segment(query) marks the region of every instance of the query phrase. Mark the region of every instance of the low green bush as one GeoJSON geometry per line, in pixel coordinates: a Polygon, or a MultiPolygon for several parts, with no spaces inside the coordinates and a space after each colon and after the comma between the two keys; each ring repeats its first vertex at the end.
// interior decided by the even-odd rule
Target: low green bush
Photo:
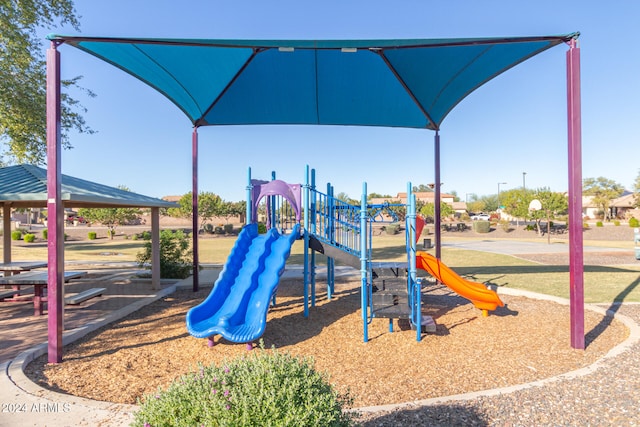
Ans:
{"type": "Polygon", "coordinates": [[[28,243],[31,243],[35,241],[35,234],[29,233],[23,235],[23,240],[28,243]]]}
{"type": "Polygon", "coordinates": [[[227,234],[232,234],[233,232],[233,225],[231,224],[225,224],[223,227],[224,233],[227,234]]]}
{"type": "Polygon", "coordinates": [[[149,231],[145,231],[143,232],[142,233],[142,239],[145,240],[151,240],[151,232],[149,231]]]}
{"type": "Polygon", "coordinates": [[[131,237],[132,240],[137,240],[139,239],[139,235],[136,233],[135,235],[134,233],[131,237]]]}
{"type": "Polygon", "coordinates": [[[490,230],[490,221],[477,220],[479,221],[473,221],[473,230],[478,233],[488,233],[490,230]]]}
{"type": "Polygon", "coordinates": [[[614,220],[613,222],[614,226],[620,226],[620,221],[618,220],[614,220]]]}
{"type": "Polygon", "coordinates": [[[42,232],[42,238],[46,240],[48,239],[48,229],[43,229],[42,232]]]}
{"type": "MultiPolygon", "coordinates": [[[[192,254],[190,248],[191,241],[181,229],[174,232],[171,230],[162,230],[160,233],[160,273],[162,278],[183,279],[187,277],[191,274],[192,266],[192,254]]],[[[152,256],[152,241],[146,241],[144,245],[144,250],[136,255],[136,260],[140,267],[145,267],[150,268],[147,264],[151,262],[152,256]]]]}
{"type": "Polygon", "coordinates": [[[601,221],[597,221],[596,223],[596,227],[603,227],[603,222],[601,221]]]}
{"type": "Polygon", "coordinates": [[[21,240],[23,235],[21,231],[19,230],[15,230],[11,232],[11,239],[15,241],[20,240],[21,240]]]}
{"type": "Polygon", "coordinates": [[[631,217],[629,220],[629,226],[633,228],[639,227],[640,225],[640,221],[634,217],[631,217]]]}
{"type": "Polygon", "coordinates": [[[511,224],[508,220],[502,219],[499,222],[499,224],[503,231],[508,232],[512,231],[511,230],[511,224]]]}
{"type": "Polygon", "coordinates": [[[391,235],[395,235],[399,233],[400,231],[400,224],[396,223],[391,223],[384,227],[387,234],[391,235]]]}
{"type": "Polygon", "coordinates": [[[88,232],[88,234],[87,236],[89,240],[96,240],[97,236],[97,233],[92,231],[93,232],[88,232]]]}
{"type": "Polygon", "coordinates": [[[225,233],[223,227],[219,226],[216,226],[214,230],[214,234],[220,235],[225,233]]]}
{"type": "Polygon", "coordinates": [[[132,426],[247,426],[355,426],[354,414],[342,410],[353,402],[348,394],[340,395],[327,380],[327,376],[314,370],[312,358],[299,358],[273,350],[269,351],[259,348],[249,354],[218,366],[199,367],[198,371],[188,374],[173,382],[167,389],[148,395],[140,402],[140,410],[136,413],[132,426]]]}
{"type": "Polygon", "coordinates": [[[265,224],[261,222],[259,222],[258,225],[258,232],[259,234],[263,234],[267,232],[267,229],[265,224]]]}
{"type": "Polygon", "coordinates": [[[214,230],[214,229],[213,225],[209,223],[205,223],[203,226],[204,233],[205,232],[209,234],[213,234],[214,230]]]}

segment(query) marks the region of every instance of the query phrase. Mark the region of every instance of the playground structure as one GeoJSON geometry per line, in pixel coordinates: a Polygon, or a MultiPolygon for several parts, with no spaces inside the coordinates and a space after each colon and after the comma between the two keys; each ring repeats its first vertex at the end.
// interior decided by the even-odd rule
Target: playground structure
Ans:
{"type": "Polygon", "coordinates": [[[393,333],[393,319],[408,319],[415,328],[417,342],[422,338],[422,282],[417,276],[417,268],[425,270],[438,280],[469,300],[486,315],[503,304],[498,295],[481,284],[468,281],[459,276],[436,258],[425,252],[417,252],[416,245],[425,223],[416,213],[416,202],[411,183],[407,183],[407,204],[367,204],[367,184],[363,183],[360,205],[352,204],[336,198],[331,184],[327,184],[326,194],[317,190],[314,171],[307,166],[304,185],[287,183],[276,178],[274,172],[270,181],[252,179],[250,168],[248,172],[246,225],[240,234],[209,296],[200,304],[189,310],[186,320],[189,333],[196,337],[209,339],[209,345],[214,345],[213,337],[217,334],[232,342],[249,343],[257,339],[264,333],[269,304],[274,304],[279,280],[294,242],[300,239],[304,240],[304,316],[309,317],[309,309],[316,304],[316,253],[325,254],[327,261],[327,298],[331,300],[335,286],[335,261],[359,269],[361,281],[361,307],[364,343],[368,341],[368,326],[374,318],[389,318],[389,331],[393,333]],[[405,207],[405,236],[406,262],[372,261],[373,224],[377,222],[398,222],[392,207],[405,207]],[[264,216],[267,233],[259,234],[258,218],[264,216]],[[264,199],[264,212],[259,212],[264,199]]]}

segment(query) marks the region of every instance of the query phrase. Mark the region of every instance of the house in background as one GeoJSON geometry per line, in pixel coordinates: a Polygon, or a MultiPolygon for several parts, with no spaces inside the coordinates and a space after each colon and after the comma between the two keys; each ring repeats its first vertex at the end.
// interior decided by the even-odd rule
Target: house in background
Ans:
{"type": "MultiPolygon", "coordinates": [[[[635,203],[635,194],[626,190],[622,196],[612,200],[609,207],[611,218],[625,220],[627,220],[632,217],[640,219],[640,209],[636,208],[635,203]]],[[[582,200],[583,210],[583,217],[593,219],[601,219],[603,215],[601,209],[593,203],[593,196],[583,196],[582,200]]]]}

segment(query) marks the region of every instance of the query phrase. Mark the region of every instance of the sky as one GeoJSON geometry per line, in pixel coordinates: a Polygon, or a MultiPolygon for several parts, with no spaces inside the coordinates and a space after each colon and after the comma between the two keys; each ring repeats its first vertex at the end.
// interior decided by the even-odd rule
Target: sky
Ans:
{"type": "MultiPolygon", "coordinates": [[[[631,190],[640,172],[640,83],[640,34],[637,30],[640,2],[631,0],[564,2],[541,0],[533,2],[485,0],[412,1],[364,0],[310,2],[301,0],[222,1],[128,0],[75,0],[75,7],[80,19],[80,34],[91,36],[246,39],[329,39],[438,38],[557,35],[580,31],[581,69],[583,178],[604,176],[631,190]]],[[[556,46],[504,73],[472,93],[453,109],[440,125],[442,192],[456,192],[462,201],[520,187],[567,191],[566,46],[556,46]]],[[[331,183],[335,191],[359,200],[365,181],[369,192],[394,195],[405,191],[409,182],[414,185],[434,183],[433,130],[343,126],[225,126],[199,128],[199,190],[213,192],[228,201],[245,200],[248,167],[256,179],[270,179],[273,170],[278,178],[291,183],[304,183],[306,165],[315,170],[318,187],[331,183]]],[[[93,98],[80,91],[71,93],[88,110],[82,115],[96,134],[71,134],[73,149],[62,152],[62,173],[112,186],[124,185],[134,192],[156,197],[185,194],[191,190],[191,122],[174,104],[146,85],[118,69],[72,47],[60,46],[63,79],[83,75],[80,85],[97,94],[93,98]]],[[[42,34],[79,34],[74,28],[62,26],[42,30],[42,34]]]]}

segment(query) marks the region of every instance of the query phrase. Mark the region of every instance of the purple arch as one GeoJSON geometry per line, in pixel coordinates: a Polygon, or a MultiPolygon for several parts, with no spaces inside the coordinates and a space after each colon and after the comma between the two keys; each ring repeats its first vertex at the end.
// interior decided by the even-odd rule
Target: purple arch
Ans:
{"type": "Polygon", "coordinates": [[[301,184],[289,184],[281,180],[266,181],[252,180],[252,215],[251,222],[257,222],[257,207],[262,198],[269,196],[274,196],[279,195],[285,198],[290,204],[294,210],[297,222],[301,220],[301,184]]]}

